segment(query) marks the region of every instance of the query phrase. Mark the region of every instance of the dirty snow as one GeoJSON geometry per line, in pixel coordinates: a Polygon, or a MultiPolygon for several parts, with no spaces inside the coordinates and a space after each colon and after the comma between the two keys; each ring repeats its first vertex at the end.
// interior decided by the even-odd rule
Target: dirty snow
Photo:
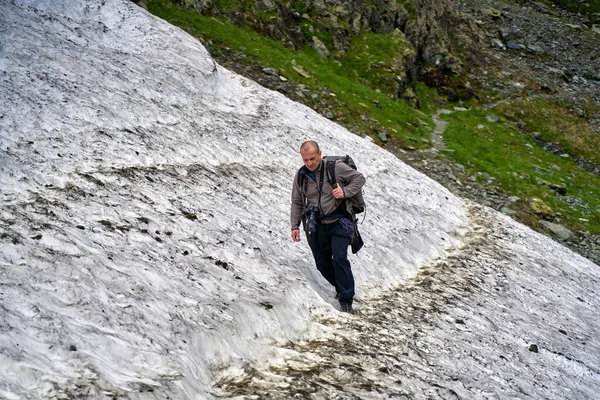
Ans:
{"type": "MultiPolygon", "coordinates": [[[[126,1],[0,1],[0,399],[61,398],[207,398],[237,395],[225,383],[243,377],[249,369],[266,372],[271,365],[285,366],[307,352],[299,350],[303,343],[337,341],[342,329],[376,310],[373,301],[411,283],[419,270],[435,269],[468,247],[475,224],[468,207],[441,186],[397,160],[393,155],[323,118],[311,110],[217,66],[197,40],[126,1]],[[306,243],[292,243],[288,224],[289,200],[294,171],[302,164],[297,149],[306,138],[319,141],[325,154],[351,154],[366,177],[367,220],[361,227],[367,246],[351,259],[357,283],[357,316],[340,315],[330,289],[314,268],[306,243]]],[[[559,378],[578,391],[564,393],[563,398],[591,398],[589,393],[598,393],[598,267],[533,232],[503,220],[507,237],[498,256],[510,283],[522,279],[550,299],[539,306],[540,296],[526,296],[518,287],[501,297],[512,311],[538,313],[529,323],[510,326],[517,338],[509,351],[528,354],[527,343],[545,332],[544,315],[564,315],[568,338],[556,359],[568,373],[559,378]],[[534,258],[523,265],[510,261],[534,258]],[[579,347],[584,339],[587,356],[579,347]]],[[[456,330],[437,325],[428,328],[454,364],[458,384],[476,388],[485,399],[511,396],[477,380],[463,380],[476,354],[443,344],[456,338],[456,330]]],[[[495,335],[494,327],[477,318],[491,310],[483,300],[459,312],[471,332],[495,335]]],[[[430,364],[431,375],[450,380],[434,361],[437,354],[424,352],[407,356],[395,354],[405,365],[430,364]]],[[[501,368],[493,357],[484,368],[500,375],[499,385],[520,370],[501,368]]],[[[536,377],[547,373],[548,362],[533,358],[523,367],[536,377]]],[[[410,329],[419,329],[423,321],[397,316],[386,322],[410,329]]],[[[411,382],[416,391],[427,391],[436,383],[428,379],[411,382]]],[[[500,217],[488,211],[486,217],[491,228],[500,217]]],[[[362,388],[335,396],[362,396],[362,388]]],[[[422,294],[433,289],[419,284],[414,290],[422,294]]],[[[452,289],[439,282],[436,294],[452,289]]],[[[299,395],[310,397],[312,392],[299,388],[299,395]]],[[[543,340],[538,354],[546,356],[543,340]]],[[[370,397],[384,397],[377,390],[370,397]]]]}

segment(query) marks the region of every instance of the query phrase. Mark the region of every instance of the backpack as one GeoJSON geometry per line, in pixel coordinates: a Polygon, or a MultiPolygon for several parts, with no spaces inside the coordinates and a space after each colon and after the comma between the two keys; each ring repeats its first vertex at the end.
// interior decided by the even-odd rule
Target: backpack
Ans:
{"type": "MultiPolygon", "coordinates": [[[[337,183],[336,179],[335,170],[335,164],[337,160],[340,160],[353,169],[358,170],[354,161],[348,154],[344,156],[329,156],[325,157],[326,161],[326,169],[328,180],[332,186],[337,183]]],[[[348,212],[353,215],[362,213],[366,210],[366,205],[363,196],[362,190],[353,196],[347,199],[350,207],[348,207],[348,212]]]]}
{"type": "MultiPolygon", "coordinates": [[[[356,214],[365,212],[366,206],[363,196],[362,190],[355,195],[346,199],[346,207],[348,212],[351,216],[354,233],[351,239],[350,246],[351,244],[352,253],[355,254],[363,247],[364,243],[362,238],[358,230],[358,221],[356,214]]],[[[325,157],[326,161],[326,171],[329,182],[333,187],[336,183],[335,166],[337,160],[340,160],[353,169],[358,170],[354,161],[349,155],[344,156],[331,156],[325,157]]]]}

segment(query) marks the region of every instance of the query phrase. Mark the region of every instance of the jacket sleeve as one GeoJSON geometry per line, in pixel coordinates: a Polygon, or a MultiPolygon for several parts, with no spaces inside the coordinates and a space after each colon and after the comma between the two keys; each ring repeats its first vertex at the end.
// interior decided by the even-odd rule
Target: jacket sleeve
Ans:
{"type": "Polygon", "coordinates": [[[340,183],[343,189],[345,197],[348,198],[353,196],[360,192],[362,188],[366,182],[366,180],[362,173],[359,172],[350,167],[342,161],[337,161],[335,167],[336,180],[340,183]]]}
{"type": "Polygon", "coordinates": [[[292,230],[300,227],[305,200],[304,195],[301,189],[298,184],[298,171],[295,176],[292,189],[291,202],[290,221],[292,230]]]}

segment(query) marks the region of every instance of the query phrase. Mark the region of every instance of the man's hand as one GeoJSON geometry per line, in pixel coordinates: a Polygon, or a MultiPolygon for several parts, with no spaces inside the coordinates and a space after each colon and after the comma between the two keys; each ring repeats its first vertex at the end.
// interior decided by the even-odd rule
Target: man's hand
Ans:
{"type": "Polygon", "coordinates": [[[336,199],[343,199],[345,196],[344,192],[342,188],[339,184],[336,184],[336,187],[333,189],[332,194],[336,199]]]}
{"type": "Polygon", "coordinates": [[[297,227],[296,229],[293,229],[291,233],[293,241],[298,242],[300,241],[300,231],[297,227]]]}

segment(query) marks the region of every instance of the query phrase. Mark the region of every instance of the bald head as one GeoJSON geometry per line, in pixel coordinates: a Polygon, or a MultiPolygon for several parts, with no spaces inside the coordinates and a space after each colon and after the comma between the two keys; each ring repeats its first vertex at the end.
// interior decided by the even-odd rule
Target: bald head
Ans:
{"type": "Polygon", "coordinates": [[[301,154],[303,152],[309,151],[314,149],[316,152],[320,153],[320,149],[319,146],[316,141],[312,141],[308,140],[310,141],[306,141],[301,145],[300,150],[301,154]]]}

